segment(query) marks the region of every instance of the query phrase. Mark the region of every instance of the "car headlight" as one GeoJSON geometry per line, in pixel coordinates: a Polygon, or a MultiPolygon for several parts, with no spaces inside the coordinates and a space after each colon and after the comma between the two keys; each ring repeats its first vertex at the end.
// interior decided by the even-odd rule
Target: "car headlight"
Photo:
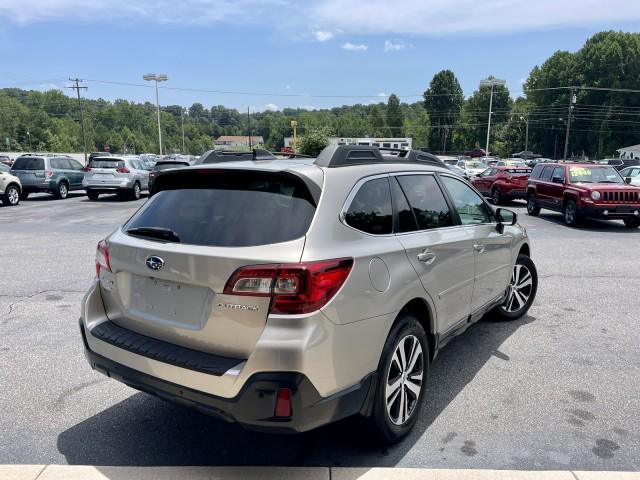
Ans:
{"type": "Polygon", "coordinates": [[[599,191],[592,191],[591,193],[591,197],[592,199],[597,201],[598,200],[601,198],[601,195],[599,191]]]}

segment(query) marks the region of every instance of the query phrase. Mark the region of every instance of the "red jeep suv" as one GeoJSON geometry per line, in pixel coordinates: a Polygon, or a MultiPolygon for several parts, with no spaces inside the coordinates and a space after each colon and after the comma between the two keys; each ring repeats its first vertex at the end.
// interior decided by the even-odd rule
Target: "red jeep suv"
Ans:
{"type": "Polygon", "coordinates": [[[527,182],[532,169],[526,167],[498,166],[489,168],[471,180],[471,183],[485,196],[489,196],[493,203],[497,205],[507,200],[518,199],[525,199],[527,190],[527,182]]]}
{"type": "Polygon", "coordinates": [[[577,226],[584,217],[603,219],[622,219],[627,228],[636,228],[640,226],[640,188],[626,184],[616,169],[610,166],[585,163],[543,163],[535,166],[529,178],[527,190],[527,210],[530,215],[538,215],[541,208],[562,212],[565,223],[570,226],[577,226]]]}

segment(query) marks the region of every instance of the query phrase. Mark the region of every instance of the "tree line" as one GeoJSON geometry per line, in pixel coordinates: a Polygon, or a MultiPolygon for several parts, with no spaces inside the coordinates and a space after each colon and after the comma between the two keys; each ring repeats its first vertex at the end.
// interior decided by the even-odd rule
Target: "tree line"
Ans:
{"type": "MultiPolygon", "coordinates": [[[[522,94],[513,99],[507,86],[494,87],[490,151],[503,157],[527,147],[546,157],[561,158],[564,152],[565,135],[571,111],[571,134],[568,147],[568,155],[598,157],[611,155],[622,146],[640,142],[640,93],[628,90],[640,90],[640,34],[609,31],[595,34],[576,52],[558,51],[542,64],[533,68],[523,86],[522,94]]],[[[221,135],[261,135],[267,148],[277,150],[283,146],[284,138],[292,135],[290,120],[297,119],[299,134],[330,135],[345,137],[412,137],[414,147],[428,149],[434,152],[456,154],[468,149],[484,147],[489,113],[490,88],[479,88],[466,98],[453,71],[444,69],[433,76],[419,102],[407,103],[392,93],[385,102],[311,110],[286,108],[280,111],[267,111],[248,114],[220,105],[207,106],[196,102],[187,109],[179,105],[163,106],[161,112],[164,151],[199,154],[213,147],[214,139],[221,135]]],[[[35,91],[7,88],[0,90],[0,141],[7,150],[32,151],[80,152],[83,148],[78,102],[59,90],[35,91]]],[[[155,105],[124,100],[82,99],[89,150],[103,150],[107,144],[112,152],[158,152],[155,105]]]]}

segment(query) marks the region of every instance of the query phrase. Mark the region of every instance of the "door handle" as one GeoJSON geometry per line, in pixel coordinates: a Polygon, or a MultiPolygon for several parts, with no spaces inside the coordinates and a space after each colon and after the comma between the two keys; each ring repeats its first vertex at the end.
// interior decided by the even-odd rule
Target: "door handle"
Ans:
{"type": "Polygon", "coordinates": [[[436,257],[436,255],[432,252],[427,249],[417,255],[417,259],[421,262],[430,265],[435,261],[436,257]]]}
{"type": "Polygon", "coordinates": [[[484,253],[486,247],[482,244],[474,244],[473,246],[474,250],[480,254],[484,253]]]}

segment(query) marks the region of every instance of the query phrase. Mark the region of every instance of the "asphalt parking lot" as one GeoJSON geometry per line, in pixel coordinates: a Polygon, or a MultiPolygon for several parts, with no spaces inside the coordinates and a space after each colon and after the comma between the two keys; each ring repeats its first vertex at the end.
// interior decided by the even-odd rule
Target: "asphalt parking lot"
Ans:
{"type": "Polygon", "coordinates": [[[355,421],[344,421],[301,436],[275,436],[248,432],[138,392],[92,371],[84,359],[77,323],[80,301],[94,274],[95,244],[146,201],[122,202],[106,196],[95,203],[73,192],[67,200],[56,200],[46,195],[34,195],[17,207],[0,207],[0,463],[127,465],[283,465],[525,469],[640,470],[640,255],[640,230],[626,230],[620,222],[590,222],[582,229],[565,228],[559,214],[544,212],[537,218],[526,216],[523,203],[512,203],[532,238],[533,256],[540,274],[538,298],[526,319],[507,323],[484,319],[448,345],[432,367],[426,407],[414,433],[399,445],[385,449],[370,444],[355,421]]]}

